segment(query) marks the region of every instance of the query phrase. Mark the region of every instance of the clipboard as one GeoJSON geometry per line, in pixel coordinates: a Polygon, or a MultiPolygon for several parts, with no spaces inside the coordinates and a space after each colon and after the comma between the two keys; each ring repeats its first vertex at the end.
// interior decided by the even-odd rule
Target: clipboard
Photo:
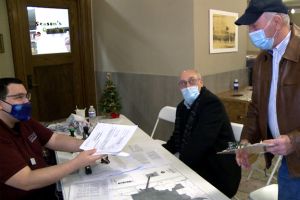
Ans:
{"type": "Polygon", "coordinates": [[[217,154],[235,154],[237,151],[242,150],[246,151],[249,154],[255,154],[264,153],[266,152],[266,148],[269,147],[275,146],[274,144],[260,143],[256,143],[254,144],[240,145],[236,148],[229,148],[224,150],[220,152],[217,152],[217,154]]]}

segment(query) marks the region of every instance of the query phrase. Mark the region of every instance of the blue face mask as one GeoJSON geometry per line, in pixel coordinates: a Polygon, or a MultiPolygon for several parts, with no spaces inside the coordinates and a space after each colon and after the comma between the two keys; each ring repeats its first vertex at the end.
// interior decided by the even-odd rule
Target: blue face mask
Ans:
{"type": "Polygon", "coordinates": [[[198,86],[191,86],[193,87],[189,87],[181,89],[182,94],[184,99],[184,104],[188,107],[190,107],[199,95],[200,94],[198,86]]]}
{"type": "Polygon", "coordinates": [[[32,107],[30,102],[22,104],[11,104],[5,101],[2,101],[12,106],[11,109],[10,113],[4,110],[2,110],[8,113],[12,116],[20,121],[28,121],[31,117],[31,115],[32,107]]]}
{"type": "Polygon", "coordinates": [[[256,31],[249,33],[249,35],[250,39],[254,46],[263,50],[271,50],[273,48],[274,42],[274,38],[277,32],[276,30],[275,34],[270,38],[266,37],[264,30],[269,24],[271,20],[270,20],[264,29],[260,29],[256,31]]]}

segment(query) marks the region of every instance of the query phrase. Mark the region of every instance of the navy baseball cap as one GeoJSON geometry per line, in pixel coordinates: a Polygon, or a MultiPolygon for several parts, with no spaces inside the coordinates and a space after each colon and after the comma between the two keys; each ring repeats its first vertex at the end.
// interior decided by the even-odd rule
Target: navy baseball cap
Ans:
{"type": "Polygon", "coordinates": [[[243,15],[237,20],[235,22],[236,25],[249,25],[255,23],[260,16],[265,12],[272,12],[288,14],[288,8],[283,4],[282,0],[250,0],[249,4],[243,15]]]}

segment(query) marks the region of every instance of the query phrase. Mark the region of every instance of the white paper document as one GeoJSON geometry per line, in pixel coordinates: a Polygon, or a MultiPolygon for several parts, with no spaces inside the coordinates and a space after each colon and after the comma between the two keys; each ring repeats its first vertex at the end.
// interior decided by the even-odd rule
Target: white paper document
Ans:
{"type": "Polygon", "coordinates": [[[137,161],[141,166],[141,168],[146,169],[144,168],[159,167],[170,163],[169,162],[168,160],[164,158],[164,156],[152,147],[150,145],[144,144],[134,144],[132,145],[127,145],[125,149],[125,151],[129,153],[133,159],[137,161]]]}
{"type": "Polygon", "coordinates": [[[109,156],[110,163],[108,164],[103,164],[99,163],[96,165],[91,166],[92,170],[92,174],[87,176],[82,168],[77,175],[81,178],[75,183],[84,182],[99,181],[114,176],[118,176],[124,173],[127,173],[135,170],[139,170],[143,165],[130,156],[128,157],[113,156],[109,156]]]}
{"type": "Polygon", "coordinates": [[[108,180],[100,180],[102,181],[97,181],[84,183],[80,183],[72,184],[70,188],[69,197],[68,199],[85,200],[99,200],[101,196],[102,199],[112,199],[110,198],[109,197],[108,184],[108,180]]]}
{"type": "Polygon", "coordinates": [[[118,156],[109,156],[110,164],[102,164],[99,162],[95,165],[91,166],[92,168],[92,175],[86,175],[83,169],[79,171],[78,176],[80,176],[80,180],[76,182],[87,182],[97,180],[105,179],[112,176],[116,176],[133,171],[137,171],[149,168],[158,167],[169,164],[169,161],[165,159],[158,151],[142,146],[136,145],[128,145],[124,148],[130,155],[126,157],[118,156]]]}
{"type": "Polygon", "coordinates": [[[116,155],[122,151],[122,150],[129,140],[133,135],[137,128],[137,126],[135,125],[120,125],[116,124],[98,123],[90,135],[83,143],[80,147],[80,149],[85,150],[89,150],[94,148],[98,150],[97,151],[96,153],[101,154],[111,154],[116,155]]]}

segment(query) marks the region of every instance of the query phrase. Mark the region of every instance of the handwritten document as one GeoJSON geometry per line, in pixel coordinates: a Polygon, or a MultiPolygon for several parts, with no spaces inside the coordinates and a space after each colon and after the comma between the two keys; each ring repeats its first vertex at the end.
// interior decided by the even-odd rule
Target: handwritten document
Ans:
{"type": "Polygon", "coordinates": [[[94,148],[98,150],[97,151],[96,153],[101,154],[111,154],[116,155],[121,152],[124,147],[133,135],[137,128],[137,126],[135,125],[120,125],[116,124],[98,123],[90,135],[83,143],[80,147],[80,149],[85,150],[89,150],[94,148]]]}

